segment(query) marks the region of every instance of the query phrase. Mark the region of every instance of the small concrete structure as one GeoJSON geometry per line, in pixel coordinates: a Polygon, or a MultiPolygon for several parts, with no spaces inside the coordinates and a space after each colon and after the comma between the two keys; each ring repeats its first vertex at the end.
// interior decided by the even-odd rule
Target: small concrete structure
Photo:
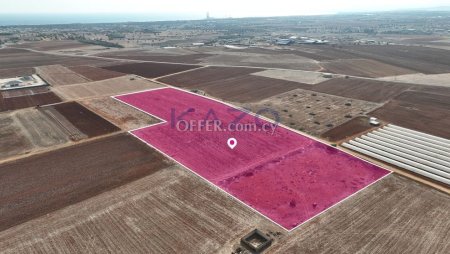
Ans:
{"type": "Polygon", "coordinates": [[[264,233],[257,229],[256,229],[251,232],[242,238],[241,239],[241,245],[252,252],[253,253],[260,253],[262,252],[269,247],[272,243],[272,239],[266,236],[264,233]]]}

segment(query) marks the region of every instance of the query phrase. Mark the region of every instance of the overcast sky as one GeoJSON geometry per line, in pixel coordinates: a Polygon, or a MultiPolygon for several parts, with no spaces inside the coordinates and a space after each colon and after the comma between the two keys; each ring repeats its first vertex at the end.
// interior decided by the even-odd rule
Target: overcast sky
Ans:
{"type": "Polygon", "coordinates": [[[259,0],[229,0],[225,1],[215,0],[124,0],[118,1],[108,0],[0,0],[0,13],[53,13],[57,14],[66,13],[146,13],[177,14],[202,15],[199,17],[204,17],[208,11],[212,17],[233,17],[266,16],[301,15],[324,14],[329,14],[338,12],[361,11],[376,11],[406,9],[427,7],[446,6],[450,6],[450,0],[430,0],[426,1],[410,0],[324,0],[320,1],[310,0],[306,1],[296,0],[267,1],[259,0]]]}

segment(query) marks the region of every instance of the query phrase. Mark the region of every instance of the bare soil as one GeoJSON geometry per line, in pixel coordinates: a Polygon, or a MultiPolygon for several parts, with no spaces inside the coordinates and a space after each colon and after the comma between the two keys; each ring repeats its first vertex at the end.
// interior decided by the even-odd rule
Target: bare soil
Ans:
{"type": "Polygon", "coordinates": [[[365,59],[341,59],[332,61],[322,62],[321,65],[324,69],[323,71],[326,72],[355,76],[376,78],[381,77],[407,74],[416,73],[415,71],[409,70],[404,68],[398,67],[373,60],[365,59]]]}
{"type": "Polygon", "coordinates": [[[16,45],[16,47],[21,48],[27,48],[36,50],[41,51],[47,51],[60,50],[71,49],[76,48],[89,47],[90,45],[71,40],[56,40],[52,41],[45,41],[31,42],[25,43],[18,45],[16,45]]]}
{"type": "Polygon", "coordinates": [[[420,92],[409,91],[400,95],[382,107],[370,113],[370,114],[383,120],[400,126],[435,135],[450,139],[450,119],[448,115],[450,111],[450,96],[420,92]]]}
{"type": "MultiPolygon", "coordinates": [[[[305,132],[312,135],[317,136],[351,120],[355,118],[366,114],[375,108],[379,106],[379,104],[336,96],[300,89],[296,89],[291,91],[268,98],[259,102],[248,104],[243,104],[243,107],[251,109],[254,113],[267,108],[275,112],[280,117],[281,123],[292,128],[305,132]]],[[[269,113],[266,116],[276,121],[275,114],[269,113]]]]}
{"type": "Polygon", "coordinates": [[[389,82],[377,81],[367,79],[349,78],[348,79],[342,78],[336,78],[313,86],[312,90],[319,92],[335,95],[374,102],[385,102],[393,98],[403,92],[412,87],[413,85],[389,82]]]}
{"type": "Polygon", "coordinates": [[[23,154],[31,150],[32,146],[31,142],[27,138],[23,132],[19,124],[16,123],[13,117],[6,113],[2,113],[0,116],[0,160],[8,158],[8,157],[20,154],[23,154]]]}
{"type": "Polygon", "coordinates": [[[49,84],[53,86],[61,86],[73,84],[77,84],[89,82],[90,80],[79,74],[63,66],[59,65],[50,65],[48,66],[44,66],[36,67],[36,73],[42,78],[49,84]]]}
{"type": "Polygon", "coordinates": [[[160,81],[168,84],[193,90],[200,90],[211,96],[227,101],[240,102],[238,103],[254,102],[298,88],[303,88],[310,89],[311,85],[295,82],[278,79],[267,78],[261,76],[249,75],[249,73],[254,73],[262,69],[242,68],[216,67],[209,67],[193,71],[167,77],[160,79],[160,81]]]}
{"type": "Polygon", "coordinates": [[[450,196],[427,186],[398,175],[393,174],[331,209],[289,234],[289,236],[282,239],[269,250],[273,253],[398,253],[448,253],[450,249],[450,244],[447,240],[450,236],[450,220],[446,219],[450,216],[450,196]]]}
{"type": "Polygon", "coordinates": [[[48,92],[46,93],[42,93],[30,95],[16,97],[8,98],[3,98],[3,96],[0,96],[0,112],[4,111],[21,109],[24,108],[39,106],[56,103],[61,102],[60,98],[52,92],[48,92]]]}
{"type": "Polygon", "coordinates": [[[69,102],[67,103],[58,104],[51,106],[57,111],[74,126],[80,131],[90,137],[100,136],[117,131],[119,131],[119,128],[112,124],[76,102],[69,102]]]}
{"type": "MultiPolygon", "coordinates": [[[[0,231],[11,227],[89,198],[155,172],[170,165],[161,155],[143,143],[127,134],[122,134],[88,142],[43,154],[0,165],[0,178],[1,184],[0,201],[2,213],[0,220],[0,231]],[[4,204],[15,204],[10,206],[4,204]]],[[[77,209],[77,213],[84,209],[77,209]]]]}
{"type": "MultiPolygon", "coordinates": [[[[256,228],[266,232],[279,233],[278,237],[285,235],[284,231],[269,221],[205,182],[185,169],[175,166],[158,171],[154,170],[162,167],[151,153],[134,148],[141,156],[135,156],[149,165],[144,164],[147,172],[156,171],[156,172],[143,178],[99,195],[4,231],[0,233],[0,248],[6,253],[28,252],[33,253],[45,250],[46,253],[62,252],[66,250],[82,250],[86,252],[161,253],[230,253],[239,246],[240,238],[256,228]]],[[[98,186],[96,182],[90,181],[83,185],[78,180],[92,175],[96,170],[93,165],[86,169],[72,167],[78,174],[75,185],[81,184],[81,192],[86,185],[98,186]],[[82,177],[80,173],[87,175],[82,177]]],[[[125,171],[136,172],[124,168],[130,162],[113,160],[120,165],[114,166],[113,162],[101,166],[102,172],[106,172],[105,166],[115,168],[113,176],[119,179],[120,167],[125,171]]],[[[116,144],[111,155],[122,156],[116,144]]],[[[101,174],[94,174],[97,180],[101,174]]],[[[124,153],[132,153],[127,148],[124,153]]],[[[278,238],[274,237],[274,245],[278,238]]],[[[75,174],[69,174],[69,179],[75,174]]]]}
{"type": "Polygon", "coordinates": [[[69,137],[59,125],[49,120],[41,111],[34,109],[26,109],[9,113],[4,113],[0,114],[0,118],[1,122],[0,127],[0,160],[8,159],[13,157],[27,154],[55,146],[64,144],[70,141],[69,137]]]}
{"type": "Polygon", "coordinates": [[[200,63],[203,58],[210,56],[209,54],[170,54],[172,53],[164,54],[161,52],[151,52],[143,50],[132,50],[128,51],[118,51],[99,54],[97,55],[100,56],[121,59],[126,59],[148,61],[166,62],[185,63],[196,64],[200,63]]]}
{"type": "Polygon", "coordinates": [[[264,54],[244,53],[234,52],[234,54],[227,53],[223,53],[214,55],[204,58],[201,63],[205,65],[218,65],[241,66],[249,66],[271,68],[281,68],[297,70],[314,71],[319,71],[321,68],[317,61],[306,58],[293,54],[264,54]]]}
{"type": "Polygon", "coordinates": [[[290,53],[294,54],[312,59],[319,61],[335,60],[342,59],[350,59],[361,58],[357,54],[341,50],[339,46],[319,45],[296,45],[291,48],[293,49],[290,53]]]}
{"type": "Polygon", "coordinates": [[[324,253],[328,252],[375,253],[381,252],[386,253],[407,251],[413,253],[447,253],[450,249],[448,241],[450,223],[446,218],[450,215],[449,196],[426,186],[394,174],[389,176],[289,233],[283,230],[233,199],[184,170],[175,166],[160,170],[141,179],[14,227],[0,232],[0,248],[6,253],[35,252],[58,253],[68,250],[83,250],[87,252],[118,252],[151,253],[156,251],[163,253],[231,253],[239,247],[240,238],[257,228],[269,235],[274,241],[266,253],[324,253]],[[423,235],[420,239],[409,235],[423,235]]]}
{"type": "Polygon", "coordinates": [[[1,79],[8,78],[12,78],[20,76],[26,76],[34,74],[35,72],[34,68],[28,67],[24,67],[26,68],[18,68],[4,69],[0,69],[0,77],[1,79]]]}
{"type": "Polygon", "coordinates": [[[173,75],[168,77],[160,78],[159,81],[176,86],[181,87],[193,87],[197,85],[205,85],[219,81],[237,77],[261,71],[264,69],[250,68],[228,67],[208,67],[206,68],[202,68],[197,70],[193,70],[185,73],[173,75]]]}
{"type": "Polygon", "coordinates": [[[145,127],[157,123],[161,121],[134,108],[129,106],[110,97],[104,97],[93,99],[85,100],[80,102],[94,112],[118,126],[125,130],[132,130],[145,127]]]}
{"type": "Polygon", "coordinates": [[[329,79],[323,77],[323,73],[317,72],[310,72],[298,70],[288,70],[274,69],[269,70],[265,70],[260,72],[253,73],[252,75],[261,76],[271,78],[284,80],[289,81],[296,82],[313,85],[314,85],[325,81],[329,79]]]}
{"type": "Polygon", "coordinates": [[[435,86],[450,87],[448,80],[450,80],[450,73],[445,73],[441,74],[414,74],[395,76],[380,78],[380,80],[398,82],[424,85],[435,86]]]}
{"type": "Polygon", "coordinates": [[[42,87],[27,88],[10,90],[2,91],[0,93],[3,98],[11,98],[24,96],[28,96],[37,94],[46,93],[51,91],[49,86],[40,86],[42,87]]]}
{"type": "Polygon", "coordinates": [[[326,132],[321,135],[322,138],[326,139],[331,142],[338,142],[356,135],[370,130],[374,128],[369,122],[369,118],[365,116],[359,116],[326,132]]]}
{"type": "Polygon", "coordinates": [[[125,74],[113,71],[106,70],[101,68],[98,68],[90,66],[72,66],[74,67],[69,67],[69,69],[79,74],[92,81],[97,81],[114,78],[124,76],[125,74]]]}
{"type": "Polygon", "coordinates": [[[64,56],[59,56],[29,51],[24,49],[19,49],[8,48],[4,49],[0,49],[0,70],[5,69],[23,69],[28,70],[32,67],[50,65],[60,64],[66,66],[89,65],[97,65],[114,62],[113,60],[95,59],[84,58],[80,57],[64,56]]]}
{"type": "Polygon", "coordinates": [[[201,66],[191,65],[171,64],[155,63],[130,63],[132,64],[127,64],[111,66],[103,67],[104,69],[123,73],[132,74],[138,75],[147,78],[154,78],[171,74],[188,70],[193,69],[200,67],[201,66]]]}
{"type": "Polygon", "coordinates": [[[58,87],[54,89],[55,93],[68,100],[74,100],[95,97],[102,97],[110,95],[118,95],[126,93],[134,92],[156,88],[162,87],[162,85],[152,82],[136,76],[130,75],[126,76],[110,79],[99,81],[73,85],[63,86],[58,87]]]}
{"type": "Polygon", "coordinates": [[[360,56],[372,59],[388,64],[416,71],[417,72],[428,74],[448,73],[450,69],[450,55],[447,50],[427,47],[394,45],[388,45],[380,46],[376,45],[370,46],[354,46],[345,47],[345,50],[360,55],[360,56]]]}

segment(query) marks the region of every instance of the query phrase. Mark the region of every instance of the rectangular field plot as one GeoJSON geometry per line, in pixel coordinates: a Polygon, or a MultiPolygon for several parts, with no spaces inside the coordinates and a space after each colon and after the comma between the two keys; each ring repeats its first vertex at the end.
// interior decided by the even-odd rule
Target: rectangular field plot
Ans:
{"type": "Polygon", "coordinates": [[[236,132],[230,131],[231,123],[241,116],[240,124],[263,124],[267,127],[274,125],[262,120],[256,120],[254,116],[246,114],[239,110],[216,101],[171,88],[165,88],[135,94],[122,95],[115,98],[121,101],[162,119],[167,122],[131,132],[136,136],[151,146],[156,148],[205,179],[285,228],[290,230],[388,174],[389,172],[336,149],[282,127],[276,128],[273,132],[270,128],[236,132]],[[221,120],[221,130],[210,131],[206,128],[197,128],[184,132],[186,125],[174,119],[190,121],[210,119],[221,120]],[[238,146],[232,150],[227,145],[227,140],[232,137],[237,138],[238,146]]]}
{"type": "MultiPolygon", "coordinates": [[[[2,92],[0,95],[0,112],[21,109],[31,107],[46,105],[61,102],[61,99],[57,95],[52,92],[39,93],[35,94],[31,94],[20,96],[11,97],[11,93],[2,92]]],[[[30,89],[25,89],[28,90],[30,89]]],[[[26,91],[21,91],[24,92],[26,91]]]]}
{"type": "Polygon", "coordinates": [[[0,165],[0,182],[1,186],[0,197],[0,231],[32,219],[92,197],[109,190],[151,174],[172,164],[161,155],[128,134],[120,134],[72,146],[0,165]]]}
{"type": "Polygon", "coordinates": [[[101,97],[110,95],[114,95],[126,93],[146,90],[154,88],[161,87],[162,85],[131,75],[126,75],[126,76],[91,82],[81,84],[77,84],[57,87],[53,90],[63,98],[69,100],[74,100],[97,97],[101,97]]]}

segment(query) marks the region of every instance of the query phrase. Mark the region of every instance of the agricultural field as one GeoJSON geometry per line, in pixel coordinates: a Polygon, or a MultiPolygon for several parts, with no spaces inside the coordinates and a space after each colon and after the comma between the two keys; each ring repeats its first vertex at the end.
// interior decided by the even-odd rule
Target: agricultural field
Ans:
{"type": "Polygon", "coordinates": [[[81,201],[153,173],[172,164],[161,155],[138,140],[127,134],[120,134],[104,138],[86,142],[45,153],[6,163],[0,165],[0,182],[3,190],[0,195],[0,203],[8,202],[15,205],[2,207],[2,215],[0,219],[0,230],[4,230],[19,224],[81,201]]]}
{"type": "MultiPolygon", "coordinates": [[[[156,251],[163,253],[231,253],[239,243],[241,237],[257,227],[267,232],[277,233],[278,238],[284,234],[283,230],[234,199],[229,198],[225,193],[213,187],[179,166],[164,167],[151,166],[161,169],[147,176],[96,196],[1,232],[0,237],[0,248],[5,253],[30,252],[63,252],[67,250],[83,250],[89,252],[120,252],[151,253],[156,251]]],[[[120,164],[125,164],[125,161],[115,161],[120,164]]],[[[120,156],[116,149],[112,151],[120,156]]],[[[144,155],[138,158],[145,159],[144,155]]],[[[151,162],[149,157],[146,161],[151,162]]]]}
{"type": "Polygon", "coordinates": [[[211,96],[222,100],[242,103],[249,102],[255,102],[285,92],[298,88],[304,88],[309,89],[311,85],[279,79],[268,78],[263,76],[249,75],[262,69],[242,68],[214,67],[209,67],[197,70],[167,77],[158,80],[162,82],[171,85],[193,90],[200,90],[211,96]]]}
{"type": "Polygon", "coordinates": [[[264,69],[252,68],[226,67],[207,67],[205,68],[201,68],[184,73],[169,76],[158,79],[159,81],[179,87],[183,87],[190,88],[194,87],[198,85],[207,86],[207,85],[231,78],[235,78],[258,72],[264,69]]]}
{"type": "Polygon", "coordinates": [[[309,88],[310,85],[294,82],[268,78],[251,75],[236,77],[204,85],[195,86],[195,88],[204,91],[209,95],[225,101],[229,101],[241,103],[259,101],[270,97],[279,94],[299,88],[309,88]]]}
{"type": "Polygon", "coordinates": [[[398,83],[371,80],[367,79],[349,78],[348,79],[342,78],[337,78],[314,85],[311,90],[324,93],[356,99],[379,103],[386,102],[396,96],[414,86],[413,85],[398,83]]]}
{"type": "Polygon", "coordinates": [[[240,238],[256,227],[265,232],[271,232],[274,242],[268,252],[296,253],[304,251],[322,252],[331,249],[343,252],[347,251],[356,252],[376,249],[382,252],[409,250],[413,252],[424,252],[445,253],[450,247],[446,244],[448,222],[434,223],[436,218],[445,218],[449,216],[448,196],[432,189],[397,175],[391,175],[355,196],[305,224],[298,230],[288,233],[234,200],[229,198],[222,192],[201,181],[184,169],[173,166],[158,171],[141,179],[41,217],[11,228],[0,233],[0,247],[5,253],[36,252],[43,250],[47,252],[62,252],[66,250],[79,249],[92,252],[107,251],[131,251],[147,253],[156,250],[165,253],[230,253],[235,250],[240,238]],[[403,234],[420,234],[424,227],[427,231],[426,237],[419,241],[403,234]],[[67,242],[67,238],[75,240],[67,242]],[[150,241],[140,239],[155,239],[150,241]]]}
{"type": "Polygon", "coordinates": [[[401,94],[382,107],[370,113],[370,114],[383,120],[403,127],[427,133],[449,139],[450,137],[450,129],[447,127],[450,126],[450,119],[448,116],[448,112],[450,112],[450,95],[440,94],[434,94],[423,92],[413,91],[409,91],[401,94]]]}
{"type": "Polygon", "coordinates": [[[341,141],[362,133],[367,132],[376,128],[369,123],[369,117],[365,116],[358,116],[345,123],[338,126],[322,134],[321,138],[325,139],[331,142],[336,142],[341,141]]]}
{"type": "Polygon", "coordinates": [[[450,87],[438,86],[432,86],[418,85],[416,86],[415,86],[410,89],[411,91],[424,92],[424,93],[440,95],[450,96],[450,87]]]}
{"type": "Polygon", "coordinates": [[[172,49],[144,50],[125,50],[96,54],[99,56],[121,59],[127,59],[147,61],[153,61],[179,63],[210,65],[248,66],[295,69],[299,70],[316,71],[320,70],[320,65],[314,60],[295,54],[288,50],[276,50],[251,48],[239,50],[226,49],[221,47],[205,47],[201,48],[183,49],[178,48],[172,49]]]}
{"type": "Polygon", "coordinates": [[[98,81],[81,84],[70,85],[57,87],[52,90],[63,98],[67,100],[74,100],[97,97],[102,97],[110,95],[116,95],[126,93],[134,92],[156,88],[163,87],[160,84],[146,80],[142,78],[132,75],[127,75],[121,77],[98,81]]]}
{"type": "Polygon", "coordinates": [[[255,209],[288,230],[292,229],[361,189],[387,175],[388,171],[354,157],[334,148],[284,128],[251,116],[242,111],[203,97],[172,88],[166,88],[141,93],[119,96],[115,98],[169,122],[133,131],[133,135],[161,151],[218,187],[255,209]],[[185,131],[187,126],[173,121],[172,112],[180,114],[192,108],[183,119],[191,121],[208,119],[209,112],[214,112],[214,120],[221,120],[222,129],[213,131],[198,129],[185,131]],[[246,131],[234,131],[231,124],[244,113],[239,123],[262,127],[246,131]],[[235,150],[229,149],[226,143],[230,135],[240,141],[235,150]],[[315,188],[315,194],[310,196],[299,194],[315,188]],[[277,181],[272,181],[276,175],[277,181]],[[329,190],[332,185],[332,195],[329,190]]]}
{"type": "Polygon", "coordinates": [[[23,49],[7,48],[5,49],[0,49],[0,71],[6,69],[23,69],[28,70],[33,67],[58,64],[66,66],[89,65],[99,65],[113,62],[113,60],[98,59],[69,56],[54,55],[35,52],[30,51],[23,49]]]}
{"type": "Polygon", "coordinates": [[[435,86],[450,87],[450,85],[448,81],[450,80],[450,73],[444,73],[442,74],[412,74],[406,75],[392,76],[381,78],[379,80],[395,82],[400,82],[404,83],[417,84],[428,86],[435,86]]]}
{"type": "Polygon", "coordinates": [[[297,70],[313,71],[317,71],[322,70],[318,62],[314,60],[296,55],[289,52],[281,52],[278,54],[267,54],[245,53],[245,49],[243,52],[220,52],[220,54],[210,56],[202,59],[201,64],[208,65],[218,65],[241,66],[248,66],[272,68],[283,68],[297,70]]]}
{"type": "Polygon", "coordinates": [[[426,47],[394,45],[378,46],[361,46],[353,45],[353,46],[344,47],[346,51],[360,55],[360,56],[379,61],[387,64],[396,66],[425,74],[433,74],[448,73],[450,68],[450,55],[447,50],[426,47]]]}
{"type": "MultiPolygon", "coordinates": [[[[243,107],[251,110],[254,112],[267,108],[275,111],[283,124],[297,130],[316,136],[328,131],[349,121],[353,118],[365,115],[369,112],[380,106],[380,104],[336,96],[300,89],[296,89],[291,91],[268,98],[259,102],[247,104],[243,104],[243,107]]],[[[268,116],[274,120],[274,115],[268,113],[268,116]]]]}
{"type": "Polygon", "coordinates": [[[35,109],[25,109],[9,113],[1,113],[0,118],[1,122],[0,126],[0,160],[7,159],[13,157],[27,154],[70,142],[70,137],[58,124],[47,117],[42,111],[35,109]]]}
{"type": "Polygon", "coordinates": [[[292,48],[291,53],[300,56],[316,60],[317,61],[324,61],[344,59],[351,59],[362,58],[355,53],[349,52],[343,50],[339,47],[324,45],[313,45],[315,46],[307,45],[294,45],[292,48]]]}
{"type": "Polygon", "coordinates": [[[447,240],[449,236],[450,221],[446,219],[450,216],[450,196],[434,189],[396,174],[391,174],[382,180],[309,222],[282,239],[269,250],[274,253],[320,253],[325,252],[348,253],[366,253],[370,252],[389,253],[448,253],[450,249],[450,244],[447,240]],[[422,237],[410,237],[419,235],[422,237]]]}
{"type": "Polygon", "coordinates": [[[354,76],[376,78],[389,76],[409,74],[417,72],[406,69],[399,67],[394,66],[377,61],[368,59],[341,59],[337,60],[321,62],[321,66],[325,69],[321,71],[354,76]]]}
{"type": "Polygon", "coordinates": [[[53,51],[71,49],[78,48],[89,47],[92,45],[85,44],[77,41],[71,40],[59,40],[55,41],[42,41],[23,43],[15,46],[18,48],[26,48],[35,50],[40,51],[53,51]]]}
{"type": "Polygon", "coordinates": [[[29,76],[33,74],[35,74],[35,72],[34,68],[28,67],[26,68],[18,68],[4,69],[0,69],[0,79],[11,78],[17,77],[20,76],[29,76]]]}
{"type": "Polygon", "coordinates": [[[12,92],[0,92],[0,112],[4,111],[21,109],[31,107],[46,105],[61,102],[60,98],[52,92],[34,93],[33,89],[29,90],[20,90],[20,93],[26,94],[22,96],[18,95],[19,96],[11,96],[12,92]]]}
{"type": "Polygon", "coordinates": [[[272,70],[266,70],[259,72],[252,73],[252,75],[260,76],[269,78],[289,81],[301,83],[312,85],[320,83],[329,79],[323,77],[323,73],[315,72],[311,72],[295,70],[270,69],[272,70]]]}
{"type": "MultiPolygon", "coordinates": [[[[293,54],[295,54],[322,62],[334,62],[337,60],[344,60],[343,63],[351,63],[353,59],[362,59],[368,63],[379,68],[381,74],[381,69],[385,70],[390,73],[394,70],[396,72],[419,73],[432,74],[447,73],[450,68],[450,59],[446,50],[437,48],[413,46],[395,45],[363,45],[333,46],[323,45],[317,46],[302,45],[294,47],[293,54]],[[391,66],[392,69],[385,68],[391,66]]],[[[350,67],[355,68],[352,63],[350,67]]]]}
{"type": "Polygon", "coordinates": [[[5,99],[18,97],[25,96],[29,96],[38,94],[47,93],[51,91],[50,86],[42,86],[38,87],[30,88],[19,89],[0,91],[1,96],[5,99]]]}
{"type": "Polygon", "coordinates": [[[50,106],[41,107],[37,109],[33,108],[1,113],[0,116],[1,123],[0,128],[0,160],[53,148],[76,141],[110,133],[120,130],[105,120],[78,104],[74,102],[72,103],[66,103],[50,106]]]}
{"type": "Polygon", "coordinates": [[[102,67],[102,68],[107,70],[129,74],[138,75],[147,78],[155,78],[175,73],[193,69],[200,67],[201,66],[195,65],[169,64],[162,63],[132,63],[128,64],[117,65],[102,67]]]}
{"type": "Polygon", "coordinates": [[[83,76],[91,81],[97,81],[125,76],[126,74],[121,73],[113,71],[111,71],[100,68],[89,66],[72,66],[74,67],[69,67],[70,70],[83,76]]]}
{"type": "MultiPolygon", "coordinates": [[[[57,119],[62,125],[67,126],[63,123],[66,121],[77,130],[88,137],[94,137],[103,135],[111,133],[120,130],[117,127],[76,102],[70,102],[66,103],[63,103],[44,108],[50,114],[56,118],[58,118],[58,115],[62,116],[65,121],[57,119]]],[[[74,129],[69,127],[64,128],[67,129],[74,129]]]]}
{"type": "Polygon", "coordinates": [[[98,56],[121,59],[139,60],[144,61],[170,62],[178,63],[199,64],[203,58],[210,56],[209,54],[205,54],[193,52],[189,50],[176,48],[178,49],[169,49],[147,50],[129,50],[125,51],[123,50],[104,53],[96,54],[98,56]]]}
{"type": "Polygon", "coordinates": [[[35,68],[38,75],[42,78],[49,84],[56,87],[61,86],[74,84],[85,83],[91,81],[79,74],[63,66],[59,65],[50,65],[48,66],[40,66],[35,68]]]}
{"type": "Polygon", "coordinates": [[[94,112],[118,126],[125,130],[132,130],[144,127],[160,122],[159,120],[153,117],[134,108],[124,104],[110,97],[102,97],[100,98],[88,99],[80,102],[85,106],[94,112]]]}

